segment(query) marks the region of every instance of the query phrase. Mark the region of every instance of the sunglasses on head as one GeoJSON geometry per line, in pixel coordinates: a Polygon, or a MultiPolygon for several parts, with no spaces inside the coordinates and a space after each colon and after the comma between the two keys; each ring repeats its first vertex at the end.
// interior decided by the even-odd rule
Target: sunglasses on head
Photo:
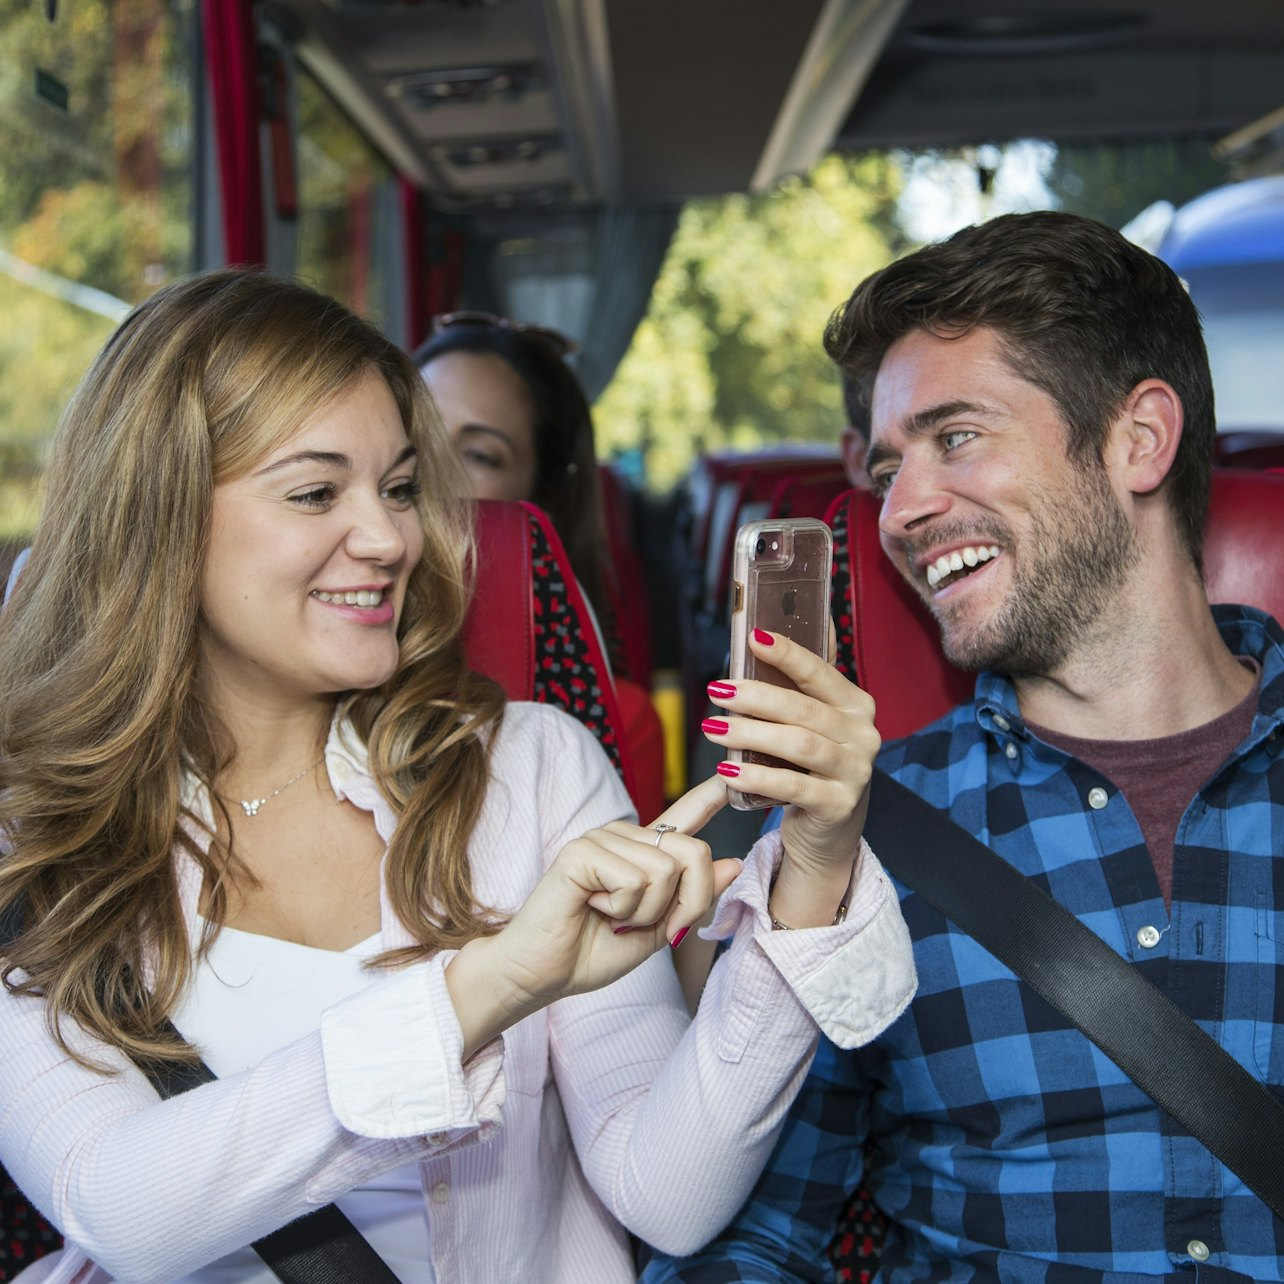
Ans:
{"type": "Polygon", "coordinates": [[[557,355],[563,357],[578,351],[579,345],[575,340],[551,328],[521,322],[486,312],[466,310],[452,312],[435,316],[432,321],[432,331],[434,335],[457,326],[486,327],[503,330],[541,342],[548,347],[557,355]]]}

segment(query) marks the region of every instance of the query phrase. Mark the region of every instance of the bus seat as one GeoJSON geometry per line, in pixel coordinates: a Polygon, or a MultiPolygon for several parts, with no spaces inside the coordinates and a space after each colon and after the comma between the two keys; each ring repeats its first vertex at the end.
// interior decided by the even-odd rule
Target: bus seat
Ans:
{"type": "Polygon", "coordinates": [[[706,702],[703,689],[708,681],[723,674],[727,648],[728,594],[736,532],[743,522],[768,516],[777,486],[786,478],[833,474],[842,469],[836,444],[789,443],[752,452],[721,452],[705,456],[698,462],[686,487],[685,502],[689,509],[691,536],[689,547],[680,554],[685,559],[680,620],[687,749],[691,753],[706,702]]]}
{"type": "Polygon", "coordinates": [[[698,529],[703,546],[703,584],[700,599],[702,608],[718,619],[725,613],[736,530],[745,522],[769,516],[776,487],[788,478],[841,475],[842,467],[836,446],[809,446],[801,443],[754,452],[709,456],[704,462],[712,478],[708,508],[698,529]]]}
{"type": "Polygon", "coordinates": [[[877,726],[884,740],[896,739],[930,722],[971,695],[975,677],[948,664],[940,652],[937,628],[928,610],[881,550],[878,525],[880,506],[875,496],[851,489],[836,499],[825,517],[834,533],[833,609],[838,639],[838,668],[875,697],[877,726]]]}
{"type": "MultiPolygon", "coordinates": [[[[875,698],[879,731],[885,740],[901,737],[932,721],[972,695],[974,676],[950,666],[940,652],[938,630],[928,611],[884,555],[879,543],[877,498],[853,490],[837,498],[827,516],[835,537],[834,614],[839,640],[839,666],[875,698]]],[[[1213,473],[1212,498],[1204,549],[1205,579],[1210,602],[1248,604],[1284,619],[1284,580],[1278,575],[1276,547],[1284,530],[1284,473],[1217,468],[1213,473]]]]}
{"type": "Polygon", "coordinates": [[[600,464],[599,469],[604,519],[609,557],[608,592],[622,649],[625,675],[644,688],[649,688],[653,670],[650,613],[645,588],[647,582],[644,568],[635,543],[633,492],[610,465],[600,464]]]}
{"type": "Polygon", "coordinates": [[[1237,430],[1218,434],[1214,442],[1214,466],[1219,467],[1230,467],[1238,469],[1272,469],[1284,466],[1284,432],[1277,430],[1237,430]]]}
{"type": "MultiPolygon", "coordinates": [[[[532,700],[562,708],[591,729],[609,756],[644,820],[663,808],[663,738],[646,726],[626,736],[626,722],[595,622],[550,519],[539,508],[524,502],[482,501],[477,504],[478,584],[462,635],[470,666],[496,680],[511,700],[532,700]],[[635,761],[634,744],[644,751],[644,761],[635,761]]],[[[647,710],[634,708],[631,700],[629,721],[636,728],[639,717],[645,723],[647,710]]]]}
{"type": "Polygon", "coordinates": [[[845,470],[840,467],[831,471],[785,477],[778,482],[772,494],[768,516],[772,518],[799,517],[823,518],[834,499],[850,486],[845,470]]]}

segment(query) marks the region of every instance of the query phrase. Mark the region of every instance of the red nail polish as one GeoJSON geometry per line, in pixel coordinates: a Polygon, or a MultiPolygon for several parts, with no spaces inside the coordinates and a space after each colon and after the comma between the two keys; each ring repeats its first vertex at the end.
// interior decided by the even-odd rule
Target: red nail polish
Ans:
{"type": "Polygon", "coordinates": [[[701,728],[704,733],[715,735],[721,735],[726,734],[729,730],[729,724],[726,720],[715,718],[708,718],[702,721],[701,728]]]}
{"type": "Polygon", "coordinates": [[[675,934],[670,944],[672,949],[676,950],[680,945],[687,935],[690,929],[689,926],[681,929],[675,934]]]}
{"type": "Polygon", "coordinates": [[[708,684],[707,690],[710,697],[716,699],[730,699],[736,695],[736,687],[729,683],[717,681],[708,684]]]}
{"type": "Polygon", "coordinates": [[[741,768],[736,764],[728,762],[722,762],[717,765],[716,770],[719,774],[729,777],[739,777],[741,768]]]}
{"type": "Polygon", "coordinates": [[[774,645],[774,638],[767,632],[759,628],[753,628],[753,639],[763,645],[769,646],[774,645]]]}
{"type": "Polygon", "coordinates": [[[633,930],[632,926],[624,925],[616,926],[612,928],[613,934],[620,935],[625,934],[633,930]]]}

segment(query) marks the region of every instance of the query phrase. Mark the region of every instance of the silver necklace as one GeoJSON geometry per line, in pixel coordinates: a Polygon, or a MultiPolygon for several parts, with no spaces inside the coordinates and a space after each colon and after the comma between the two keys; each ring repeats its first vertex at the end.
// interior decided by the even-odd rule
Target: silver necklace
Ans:
{"type": "Polygon", "coordinates": [[[255,817],[263,805],[280,794],[314,770],[324,761],[324,756],[310,764],[283,784],[264,797],[253,799],[236,799],[247,817],[255,817]]]}

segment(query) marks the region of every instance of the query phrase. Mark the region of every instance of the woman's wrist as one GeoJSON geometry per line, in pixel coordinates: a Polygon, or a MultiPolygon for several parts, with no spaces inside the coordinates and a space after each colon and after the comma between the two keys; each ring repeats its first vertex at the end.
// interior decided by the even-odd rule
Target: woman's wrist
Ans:
{"type": "Polygon", "coordinates": [[[817,868],[802,868],[785,854],[772,879],[768,899],[768,915],[775,930],[786,930],[835,925],[844,920],[853,882],[858,849],[851,862],[817,868]]]}
{"type": "Polygon", "coordinates": [[[544,1005],[505,975],[495,945],[497,937],[477,937],[464,945],[445,968],[444,977],[463,1037],[463,1061],[467,1060],[504,1031],[544,1005]]]}

